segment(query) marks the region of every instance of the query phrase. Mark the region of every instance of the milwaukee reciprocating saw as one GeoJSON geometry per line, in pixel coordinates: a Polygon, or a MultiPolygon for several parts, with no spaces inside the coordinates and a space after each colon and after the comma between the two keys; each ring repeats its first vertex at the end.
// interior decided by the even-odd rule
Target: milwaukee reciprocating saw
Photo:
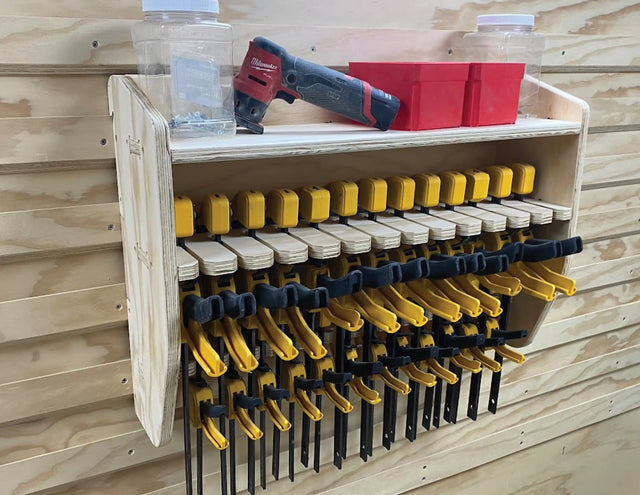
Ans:
{"type": "Polygon", "coordinates": [[[298,98],[361,123],[385,130],[389,128],[397,114],[400,104],[397,98],[371,86],[367,82],[351,77],[331,69],[290,55],[285,49],[263,37],[256,37],[250,44],[241,69],[234,79],[235,95],[235,112],[237,123],[256,133],[263,133],[262,121],[268,106],[274,98],[280,98],[291,104],[298,98]]]}

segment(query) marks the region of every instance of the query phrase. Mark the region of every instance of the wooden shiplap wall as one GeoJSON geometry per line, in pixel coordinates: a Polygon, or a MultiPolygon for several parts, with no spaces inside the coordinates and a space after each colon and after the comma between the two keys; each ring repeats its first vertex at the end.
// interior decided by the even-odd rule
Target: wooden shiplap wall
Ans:
{"type": "MultiPolygon", "coordinates": [[[[476,14],[515,11],[536,13],[539,29],[548,35],[542,79],[588,101],[592,109],[578,231],[587,241],[573,271],[581,289],[577,297],[558,299],[528,352],[526,365],[506,371],[500,413],[421,434],[413,444],[399,440],[388,454],[378,450],[366,465],[353,455],[341,473],[327,466],[320,476],[301,472],[296,484],[270,482],[269,493],[353,490],[360,492],[387,484],[392,492],[435,493],[486,493],[494,486],[492,480],[508,480],[504,493],[601,493],[613,485],[630,494],[640,482],[640,474],[632,467],[640,454],[640,436],[636,428],[640,398],[640,93],[640,6],[629,0],[586,2],[575,0],[436,1],[328,0],[321,2],[222,0],[222,20],[233,23],[237,38],[235,62],[242,60],[247,40],[259,33],[271,37],[302,57],[343,68],[349,59],[449,59],[456,56],[461,33],[473,29],[476,14]],[[617,483],[603,485],[597,473],[617,483]]],[[[62,2],[0,2],[0,494],[183,494],[180,433],[164,448],[153,448],[138,424],[132,406],[124,284],[111,123],[107,112],[106,81],[109,74],[135,71],[135,57],[128,38],[131,25],[141,18],[139,0],[66,0],[62,2]]],[[[217,493],[216,467],[208,465],[211,493],[217,493]]]]}

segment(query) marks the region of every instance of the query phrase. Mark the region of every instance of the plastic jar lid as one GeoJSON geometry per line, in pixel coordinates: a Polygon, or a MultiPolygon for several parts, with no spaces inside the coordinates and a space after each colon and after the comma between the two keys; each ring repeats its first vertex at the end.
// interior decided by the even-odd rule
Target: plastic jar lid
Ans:
{"type": "Polygon", "coordinates": [[[165,11],[184,12],[201,12],[219,14],[219,4],[218,0],[142,0],[142,10],[145,12],[161,12],[165,11]]]}
{"type": "Polygon", "coordinates": [[[535,17],[534,15],[522,14],[492,14],[488,15],[481,15],[477,16],[477,26],[513,25],[529,26],[533,28],[535,17]]]}

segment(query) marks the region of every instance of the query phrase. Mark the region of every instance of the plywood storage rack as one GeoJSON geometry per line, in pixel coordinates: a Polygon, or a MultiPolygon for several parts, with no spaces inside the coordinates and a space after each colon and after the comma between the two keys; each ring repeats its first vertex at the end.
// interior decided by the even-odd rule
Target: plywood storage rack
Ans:
{"type": "MultiPolygon", "coordinates": [[[[315,113],[309,109],[309,123],[292,125],[282,119],[277,125],[267,126],[264,135],[240,134],[229,140],[196,139],[171,141],[167,123],[137,86],[135,76],[112,76],[109,83],[110,111],[114,118],[119,196],[122,224],[133,382],[136,413],[154,445],[164,445],[170,438],[173,426],[179,370],[180,330],[178,296],[178,252],[183,268],[189,269],[189,260],[184,260],[185,252],[176,249],[173,204],[173,194],[187,194],[197,205],[206,194],[223,193],[230,197],[240,189],[256,189],[265,192],[275,188],[296,187],[308,184],[324,185],[332,180],[390,176],[464,169],[504,163],[525,162],[535,165],[537,171],[534,198],[573,208],[572,219],[538,228],[539,237],[560,239],[574,235],[577,221],[577,204],[581,183],[583,151],[588,118],[587,103],[547,85],[541,83],[538,114],[541,118],[520,120],[513,125],[411,132],[401,131],[384,132],[344,123],[313,122],[315,113]]],[[[528,339],[533,338],[550,305],[522,294],[513,301],[510,326],[529,329],[528,339]]],[[[567,273],[571,260],[556,260],[555,270],[567,273]]],[[[192,260],[192,269],[197,270],[197,262],[192,260]]]]}

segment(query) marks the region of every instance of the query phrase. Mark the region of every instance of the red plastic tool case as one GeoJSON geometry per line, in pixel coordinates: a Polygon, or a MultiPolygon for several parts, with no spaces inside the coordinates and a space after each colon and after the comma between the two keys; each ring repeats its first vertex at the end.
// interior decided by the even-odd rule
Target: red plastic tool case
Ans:
{"type": "Polygon", "coordinates": [[[461,126],[465,86],[468,76],[469,64],[453,62],[349,62],[349,75],[367,81],[373,86],[399,98],[401,103],[398,114],[390,128],[398,130],[419,130],[456,127],[461,126]]]}
{"type": "Polygon", "coordinates": [[[471,63],[469,69],[469,76],[466,86],[462,125],[471,127],[502,124],[512,124],[516,121],[521,82],[524,76],[525,63],[471,63]]]}

